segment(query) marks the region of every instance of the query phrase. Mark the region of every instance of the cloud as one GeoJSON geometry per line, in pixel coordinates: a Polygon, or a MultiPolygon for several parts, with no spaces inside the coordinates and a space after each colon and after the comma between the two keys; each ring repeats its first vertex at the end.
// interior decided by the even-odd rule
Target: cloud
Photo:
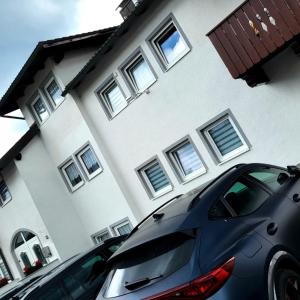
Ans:
{"type": "Polygon", "coordinates": [[[2,118],[0,118],[0,158],[8,151],[11,146],[15,144],[19,139],[28,129],[28,128],[25,121],[13,120],[6,119],[2,118]]]}
{"type": "MultiPolygon", "coordinates": [[[[122,0],[25,0],[16,0],[0,1],[1,8],[0,29],[0,91],[0,97],[4,94],[28,58],[39,41],[50,39],[112,26],[119,24],[122,20],[118,12],[114,10],[122,0]]],[[[14,144],[27,129],[26,122],[0,118],[0,157],[14,144]]]]}
{"type": "Polygon", "coordinates": [[[76,7],[76,16],[75,21],[76,19],[77,27],[79,32],[83,32],[95,30],[120,24],[122,20],[121,16],[116,10],[117,6],[120,4],[121,0],[78,0],[76,7]]]}

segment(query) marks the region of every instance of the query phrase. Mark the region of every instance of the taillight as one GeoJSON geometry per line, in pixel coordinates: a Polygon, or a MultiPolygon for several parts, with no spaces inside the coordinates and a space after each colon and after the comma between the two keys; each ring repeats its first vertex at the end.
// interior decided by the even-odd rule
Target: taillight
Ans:
{"type": "Polygon", "coordinates": [[[175,299],[179,300],[190,299],[196,299],[201,300],[206,299],[218,291],[225,283],[231,275],[234,267],[234,263],[235,259],[233,257],[220,267],[215,269],[208,274],[200,277],[188,283],[166,291],[161,293],[144,299],[145,300],[166,300],[175,299]]]}

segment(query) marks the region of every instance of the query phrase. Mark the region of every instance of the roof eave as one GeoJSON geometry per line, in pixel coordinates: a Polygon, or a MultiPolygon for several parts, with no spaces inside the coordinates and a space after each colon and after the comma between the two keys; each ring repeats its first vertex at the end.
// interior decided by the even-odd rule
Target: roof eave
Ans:
{"type": "Polygon", "coordinates": [[[39,127],[35,124],[29,128],[29,130],[9,149],[0,159],[0,171],[2,170],[12,162],[16,157],[25,147],[39,132],[39,127]]]}

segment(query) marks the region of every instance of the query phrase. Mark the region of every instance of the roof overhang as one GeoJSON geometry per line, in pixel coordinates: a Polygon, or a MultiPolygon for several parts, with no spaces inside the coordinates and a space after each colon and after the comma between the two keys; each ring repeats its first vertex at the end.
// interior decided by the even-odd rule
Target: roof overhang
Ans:
{"type": "Polygon", "coordinates": [[[120,38],[132,29],[135,29],[133,25],[140,20],[141,15],[149,8],[149,6],[155,3],[160,1],[154,0],[141,0],[132,12],[126,19],[114,32],[99,49],[91,59],[72,80],[66,87],[62,94],[64,96],[70,92],[73,89],[79,86],[86,76],[95,69],[97,64],[99,64],[108,52],[110,52],[117,43],[120,38]]]}
{"type": "Polygon", "coordinates": [[[98,47],[104,43],[110,35],[114,32],[117,27],[110,27],[112,28],[103,29],[91,32],[50,40],[39,42],[34,50],[2,98],[0,102],[0,117],[19,108],[17,102],[18,98],[22,97],[27,86],[33,83],[35,74],[40,70],[43,69],[47,58],[52,57],[57,64],[63,59],[65,52],[72,50],[91,47],[98,47]]]}
{"type": "Polygon", "coordinates": [[[34,123],[29,129],[4,155],[0,159],[0,171],[2,170],[14,160],[20,153],[29,142],[38,134],[39,130],[38,126],[34,123]]]}

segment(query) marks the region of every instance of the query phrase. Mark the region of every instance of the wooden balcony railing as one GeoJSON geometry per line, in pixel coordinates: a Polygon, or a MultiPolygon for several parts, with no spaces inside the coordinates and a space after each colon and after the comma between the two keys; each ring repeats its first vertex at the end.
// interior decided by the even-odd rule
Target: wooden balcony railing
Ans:
{"type": "Polygon", "coordinates": [[[241,78],[246,80],[248,85],[253,87],[258,84],[266,82],[270,80],[261,67],[264,63],[270,59],[280,51],[292,44],[299,55],[300,49],[298,39],[300,32],[300,0],[248,0],[243,3],[223,21],[207,34],[220,56],[232,75],[234,79],[241,78]]]}

